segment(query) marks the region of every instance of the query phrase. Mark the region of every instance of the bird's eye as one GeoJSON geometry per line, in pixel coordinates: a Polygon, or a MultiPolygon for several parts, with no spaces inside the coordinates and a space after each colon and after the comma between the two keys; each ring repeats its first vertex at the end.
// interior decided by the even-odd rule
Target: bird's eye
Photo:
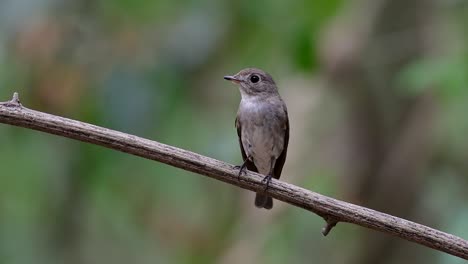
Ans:
{"type": "Polygon", "coordinates": [[[258,75],[254,74],[250,76],[250,80],[252,83],[256,83],[260,81],[260,77],[258,75]]]}

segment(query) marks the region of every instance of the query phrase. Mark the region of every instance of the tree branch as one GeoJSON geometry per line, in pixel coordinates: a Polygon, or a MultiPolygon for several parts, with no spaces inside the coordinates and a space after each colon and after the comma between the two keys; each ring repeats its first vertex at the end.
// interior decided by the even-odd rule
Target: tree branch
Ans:
{"type": "MultiPolygon", "coordinates": [[[[13,125],[41,131],[90,143],[164,163],[175,167],[203,175],[249,190],[259,192],[263,191],[264,186],[261,182],[263,177],[259,174],[248,171],[238,182],[237,177],[238,170],[234,169],[233,165],[188,151],[132,135],[81,122],[29,109],[22,106],[16,93],[11,101],[0,103],[0,123],[13,125]]],[[[441,251],[463,258],[468,260],[468,241],[456,236],[419,224],[367,208],[334,199],[273,178],[266,192],[269,196],[315,213],[326,220],[326,225],[322,231],[325,236],[338,222],[351,223],[389,234],[441,251]]]]}

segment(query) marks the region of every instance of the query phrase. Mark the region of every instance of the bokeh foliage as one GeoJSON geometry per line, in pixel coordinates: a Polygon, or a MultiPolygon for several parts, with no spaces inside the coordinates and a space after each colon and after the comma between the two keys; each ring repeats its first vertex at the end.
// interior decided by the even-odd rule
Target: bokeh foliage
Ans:
{"type": "MultiPolygon", "coordinates": [[[[222,76],[252,66],[265,69],[274,76],[289,107],[292,127],[290,154],[285,168],[284,179],[318,192],[390,212],[399,206],[397,201],[373,205],[371,197],[359,194],[368,190],[380,190],[377,181],[362,185],[355,167],[366,145],[350,136],[369,120],[348,115],[354,99],[365,93],[368,99],[357,102],[381,101],[378,107],[384,123],[389,114],[399,112],[395,124],[412,116],[401,110],[412,108],[412,102],[431,96],[436,119],[429,131],[422,129],[418,135],[435,134],[420,177],[415,176],[411,210],[397,214],[468,238],[466,196],[468,165],[468,119],[465,114],[468,108],[467,5],[462,1],[408,1],[408,6],[435,2],[437,18],[427,20],[429,28],[434,19],[442,29],[435,29],[436,51],[410,57],[384,82],[392,89],[362,90],[350,81],[364,72],[368,75],[356,82],[361,87],[371,86],[380,77],[373,52],[378,41],[359,39],[361,32],[351,30],[374,19],[370,14],[376,7],[369,1],[264,1],[204,0],[200,1],[128,0],[101,1],[79,0],[5,0],[0,2],[0,101],[5,101],[17,90],[25,106],[149,138],[236,164],[241,162],[233,123],[239,99],[237,88],[222,80],[222,76]],[[333,57],[357,41],[371,43],[356,59],[364,69],[353,67],[340,84],[340,67],[333,64],[333,57]],[[340,27],[344,31],[331,43],[326,40],[332,24],[347,16],[350,9],[363,10],[363,15],[340,27]]],[[[342,263],[361,262],[373,249],[366,247],[368,230],[340,223],[325,240],[319,233],[324,221],[310,213],[276,202],[275,210],[268,212],[253,209],[253,194],[228,185],[161,164],[94,146],[24,129],[0,125],[0,263],[342,263]]],[[[394,239],[395,243],[414,251],[416,263],[463,263],[458,259],[394,239]]],[[[381,263],[406,263],[409,257],[389,247],[381,263]]],[[[395,139],[399,134],[390,129],[381,133],[395,139]]],[[[393,143],[382,146],[382,157],[393,143]]],[[[378,234],[375,242],[387,239],[386,235],[378,234]]],[[[409,180],[398,184],[405,186],[414,183],[409,180]]]]}

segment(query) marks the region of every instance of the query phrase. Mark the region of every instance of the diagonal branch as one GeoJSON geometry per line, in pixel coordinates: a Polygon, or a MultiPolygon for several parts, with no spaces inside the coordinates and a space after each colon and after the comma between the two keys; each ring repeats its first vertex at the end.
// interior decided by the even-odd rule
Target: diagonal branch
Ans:
{"type": "MultiPolygon", "coordinates": [[[[132,135],[81,122],[29,109],[22,106],[16,93],[11,101],[0,103],[0,123],[8,124],[27,128],[91,143],[156,161],[213,178],[245,189],[262,192],[265,186],[261,183],[263,176],[249,171],[240,181],[237,180],[237,171],[233,165],[188,151],[132,135]]],[[[302,188],[285,182],[273,179],[266,192],[269,196],[315,213],[325,219],[327,223],[323,231],[324,236],[339,222],[348,222],[382,232],[466,259],[468,259],[468,241],[456,236],[419,224],[367,208],[334,199],[302,188]]]]}

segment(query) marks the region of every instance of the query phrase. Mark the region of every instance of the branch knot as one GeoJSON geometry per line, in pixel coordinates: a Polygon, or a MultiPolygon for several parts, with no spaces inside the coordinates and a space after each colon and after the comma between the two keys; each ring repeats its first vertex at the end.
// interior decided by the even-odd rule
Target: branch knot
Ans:
{"type": "Polygon", "coordinates": [[[2,105],[8,107],[20,107],[22,106],[20,100],[19,101],[19,96],[17,92],[14,92],[12,99],[9,101],[0,103],[0,105],[2,105]]]}
{"type": "Polygon", "coordinates": [[[325,227],[322,228],[322,232],[323,236],[327,236],[332,229],[336,226],[339,221],[336,219],[332,217],[328,216],[324,217],[323,217],[326,222],[326,223],[325,227]]]}

